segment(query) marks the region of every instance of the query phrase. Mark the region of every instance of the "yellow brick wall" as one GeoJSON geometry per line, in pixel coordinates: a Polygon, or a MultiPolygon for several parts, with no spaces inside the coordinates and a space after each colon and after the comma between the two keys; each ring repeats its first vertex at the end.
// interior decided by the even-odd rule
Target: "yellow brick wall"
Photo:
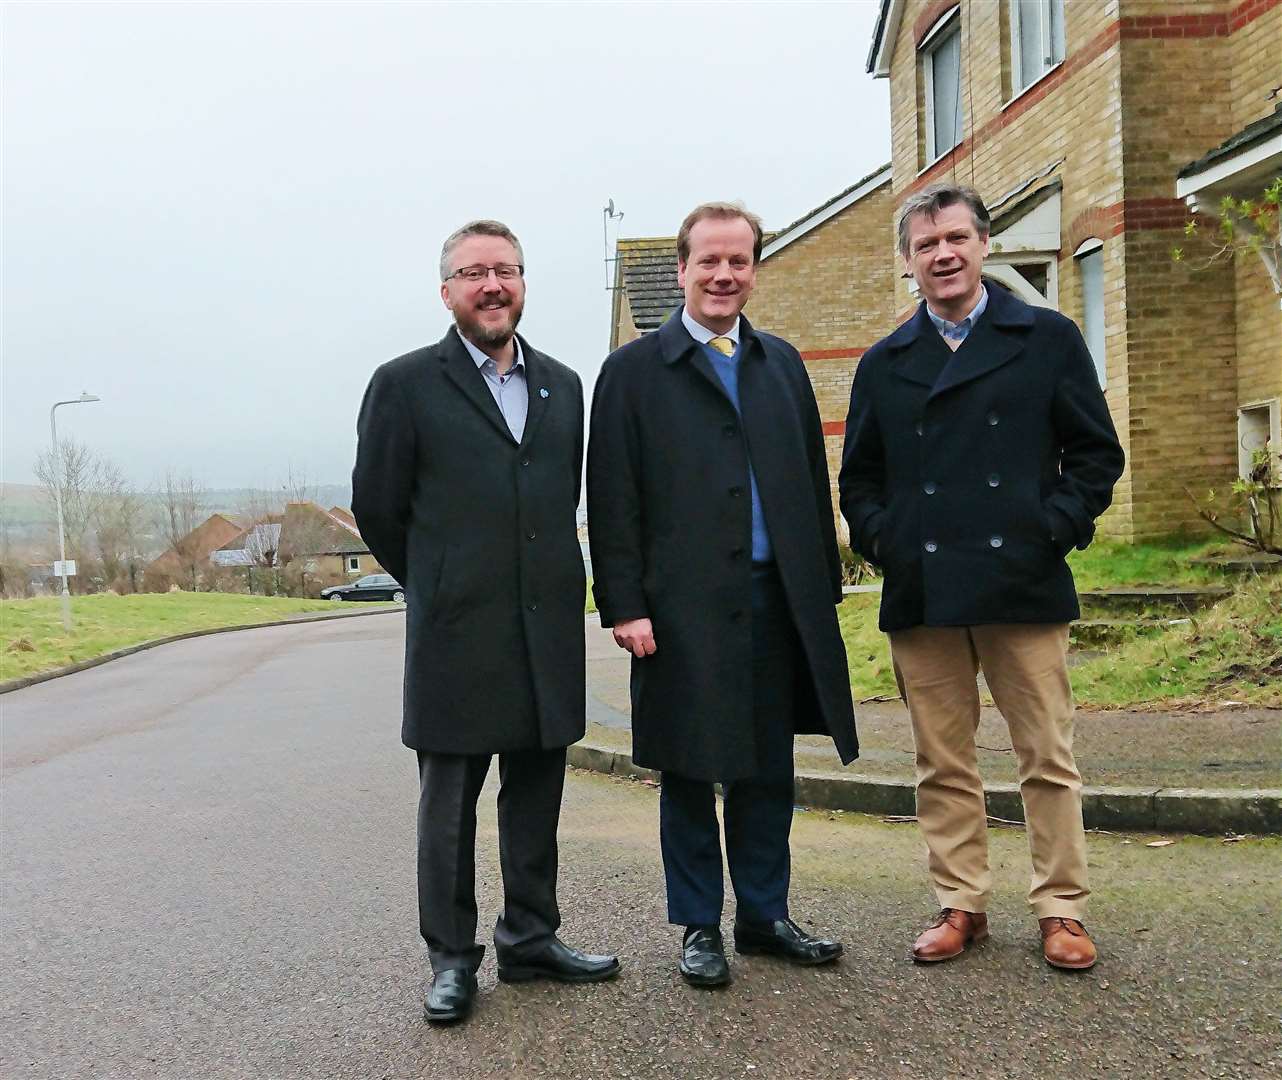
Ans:
{"type": "Polygon", "coordinates": [[[1268,98],[1269,92],[1282,83],[1282,5],[1276,5],[1234,32],[1229,36],[1229,51],[1231,70],[1231,130],[1237,131],[1254,121],[1270,115],[1278,98],[1268,98]]]}

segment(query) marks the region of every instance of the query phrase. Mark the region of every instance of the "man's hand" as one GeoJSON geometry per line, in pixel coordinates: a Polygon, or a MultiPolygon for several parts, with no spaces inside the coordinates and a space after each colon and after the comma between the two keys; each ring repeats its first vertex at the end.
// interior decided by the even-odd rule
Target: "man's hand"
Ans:
{"type": "Polygon", "coordinates": [[[641,618],[619,623],[613,627],[613,636],[618,646],[629,651],[638,659],[654,654],[657,648],[654,638],[652,624],[650,618],[641,618]]]}

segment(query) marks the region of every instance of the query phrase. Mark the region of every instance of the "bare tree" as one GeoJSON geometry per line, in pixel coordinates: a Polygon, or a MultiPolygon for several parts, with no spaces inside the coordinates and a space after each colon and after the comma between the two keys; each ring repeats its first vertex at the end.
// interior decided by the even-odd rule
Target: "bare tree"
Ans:
{"type": "Polygon", "coordinates": [[[104,579],[110,584],[128,580],[130,591],[137,591],[143,562],[142,551],[144,525],[148,509],[145,498],[132,485],[114,463],[102,462],[101,487],[96,509],[96,541],[104,579]]]}
{"type": "Polygon", "coordinates": [[[178,559],[181,572],[193,591],[199,587],[200,555],[191,535],[201,522],[204,504],[204,493],[190,472],[178,473],[171,469],[167,471],[159,492],[158,525],[162,536],[178,559]]]}
{"type": "Polygon", "coordinates": [[[56,489],[60,486],[63,512],[63,527],[67,557],[78,562],[80,586],[93,575],[94,530],[101,506],[104,481],[104,462],[86,446],[71,439],[61,439],[58,445],[58,456],[56,460],[52,449],[45,450],[38,456],[34,471],[45,492],[50,530],[50,550],[57,551],[56,489]]]}

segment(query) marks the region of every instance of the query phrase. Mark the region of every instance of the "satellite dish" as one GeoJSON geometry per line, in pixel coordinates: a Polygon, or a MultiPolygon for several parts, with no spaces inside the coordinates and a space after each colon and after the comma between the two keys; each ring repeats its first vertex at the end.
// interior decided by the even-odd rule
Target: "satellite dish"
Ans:
{"type": "Polygon", "coordinates": [[[608,214],[613,217],[615,212],[615,208],[612,197],[610,198],[606,209],[608,214]]]}

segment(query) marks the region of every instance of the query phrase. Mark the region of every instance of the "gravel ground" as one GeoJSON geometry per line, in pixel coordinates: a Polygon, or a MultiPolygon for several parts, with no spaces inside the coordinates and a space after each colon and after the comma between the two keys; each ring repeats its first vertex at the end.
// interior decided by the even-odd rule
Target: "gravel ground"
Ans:
{"type": "MultiPolygon", "coordinates": [[[[1276,1077],[1282,1070],[1279,841],[1186,838],[1152,849],[1148,837],[1090,836],[1096,895],[1090,922],[1104,958],[1092,973],[1069,975],[1044,966],[1023,900],[1028,862],[1020,830],[994,830],[993,940],[959,961],[932,969],[912,965],[906,947],[932,911],[916,827],[852,815],[798,812],[794,830],[793,916],[846,942],[846,958],[829,969],[796,970],[765,958],[733,958],[735,982],[723,992],[691,991],[675,976],[676,932],[665,924],[654,788],[591,774],[570,775],[563,818],[561,893],[567,941],[621,953],[624,974],[603,986],[499,985],[487,955],[476,1015],[459,1028],[430,1029],[419,1016],[427,966],[415,927],[413,872],[414,760],[397,742],[399,617],[260,630],[173,645],[7,696],[4,703],[3,939],[0,943],[0,1073],[7,1078],[133,1078],[670,1077],[1276,1077]]],[[[498,905],[492,782],[483,797],[478,862],[483,926],[498,905]]]]}

